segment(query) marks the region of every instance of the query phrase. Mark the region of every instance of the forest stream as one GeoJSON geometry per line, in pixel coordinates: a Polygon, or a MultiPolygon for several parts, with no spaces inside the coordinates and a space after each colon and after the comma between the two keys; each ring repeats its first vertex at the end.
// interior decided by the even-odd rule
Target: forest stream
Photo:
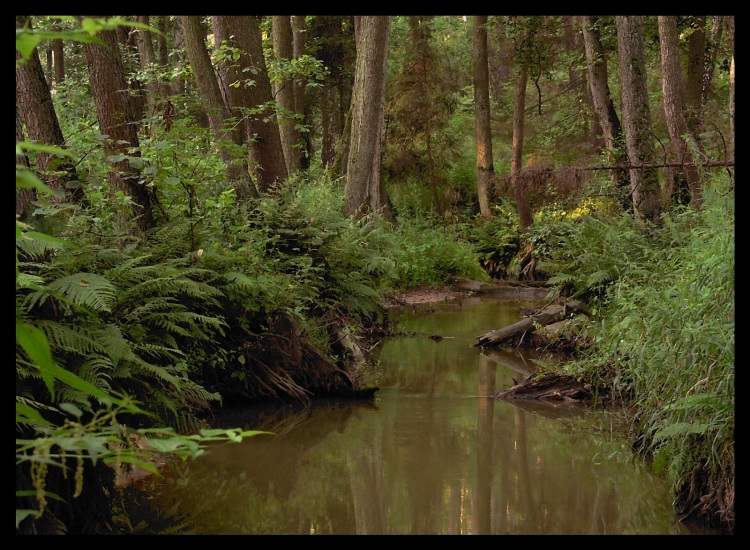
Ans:
{"type": "Polygon", "coordinates": [[[145,521],[132,517],[135,533],[234,534],[620,534],[680,535],[705,534],[680,522],[673,508],[670,490],[632,450],[626,434],[624,412],[579,405],[502,401],[495,396],[539,369],[540,364],[558,363],[561,359],[522,349],[481,349],[475,345],[478,335],[518,321],[521,308],[538,307],[544,300],[465,296],[438,303],[411,305],[390,310],[395,335],[378,344],[378,368],[371,382],[380,388],[373,401],[317,400],[308,408],[290,405],[266,405],[226,411],[212,421],[214,426],[269,430],[275,435],[257,435],[238,444],[218,445],[174,473],[142,481],[135,495],[151,510],[145,521]]]}

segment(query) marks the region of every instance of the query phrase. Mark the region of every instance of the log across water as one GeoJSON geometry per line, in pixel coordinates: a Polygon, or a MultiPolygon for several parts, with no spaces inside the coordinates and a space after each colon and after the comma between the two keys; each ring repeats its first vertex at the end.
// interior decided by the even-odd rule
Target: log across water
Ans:
{"type": "Polygon", "coordinates": [[[475,345],[482,347],[487,347],[496,346],[502,344],[536,330],[537,326],[544,325],[548,325],[562,320],[573,314],[580,312],[585,312],[584,304],[576,300],[565,301],[563,305],[534,314],[506,327],[488,332],[476,338],[479,342],[475,345]]]}

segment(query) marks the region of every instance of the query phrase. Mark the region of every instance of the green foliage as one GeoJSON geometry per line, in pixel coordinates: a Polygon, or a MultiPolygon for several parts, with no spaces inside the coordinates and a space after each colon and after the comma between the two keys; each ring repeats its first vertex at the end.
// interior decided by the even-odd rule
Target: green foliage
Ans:
{"type": "Polygon", "coordinates": [[[548,282],[558,287],[568,295],[585,299],[595,308],[600,302],[608,300],[607,290],[616,282],[621,285],[623,280],[641,274],[642,270],[650,269],[651,262],[657,261],[656,253],[645,236],[633,225],[631,216],[625,213],[615,217],[606,217],[592,212],[579,218],[554,221],[535,229],[535,247],[540,259],[539,269],[551,275],[548,282]]]}
{"type": "Polygon", "coordinates": [[[684,482],[684,476],[698,468],[705,468],[713,484],[722,483],[733,489],[735,420],[734,354],[735,330],[734,193],[721,177],[716,177],[704,188],[705,204],[701,210],[679,209],[665,215],[663,228],[654,231],[650,238],[634,239],[621,220],[610,230],[597,232],[612,250],[610,256],[630,251],[607,271],[608,262],[600,269],[567,270],[581,287],[599,288],[607,315],[596,332],[595,345],[591,353],[592,364],[609,363],[613,371],[611,375],[618,392],[634,397],[639,410],[637,429],[644,439],[644,449],[656,457],[655,464],[667,472],[669,480],[677,487],[684,482]],[[615,240],[612,230],[617,230],[622,240],[615,240]]]}
{"type": "Polygon", "coordinates": [[[480,263],[488,274],[496,278],[507,277],[510,273],[510,267],[513,263],[521,247],[521,237],[515,212],[503,201],[498,205],[494,206],[493,219],[489,221],[480,216],[476,217],[473,224],[468,224],[466,232],[468,240],[472,243],[479,256],[480,263]]]}
{"type": "Polygon", "coordinates": [[[400,245],[394,256],[398,272],[397,286],[403,288],[431,285],[448,284],[451,276],[459,276],[484,281],[489,277],[480,264],[478,255],[471,243],[464,239],[459,232],[447,226],[443,227],[435,226],[418,219],[402,219],[397,230],[397,235],[400,245]]]}

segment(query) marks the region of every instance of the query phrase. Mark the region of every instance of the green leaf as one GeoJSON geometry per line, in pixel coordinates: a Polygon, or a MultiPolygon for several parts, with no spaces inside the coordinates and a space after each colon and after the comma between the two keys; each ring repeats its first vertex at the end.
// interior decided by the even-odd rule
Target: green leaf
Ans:
{"type": "Polygon", "coordinates": [[[40,40],[40,38],[22,29],[16,29],[16,48],[21,54],[24,61],[29,59],[40,40]]]}

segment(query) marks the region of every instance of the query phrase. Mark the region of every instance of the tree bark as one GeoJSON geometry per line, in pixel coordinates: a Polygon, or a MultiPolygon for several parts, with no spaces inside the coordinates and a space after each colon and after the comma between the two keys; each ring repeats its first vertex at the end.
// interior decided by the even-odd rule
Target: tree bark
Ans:
{"type": "Polygon", "coordinates": [[[496,346],[516,338],[521,338],[526,334],[536,331],[536,325],[548,325],[560,321],[574,313],[585,311],[585,306],[581,302],[574,300],[565,302],[562,306],[557,307],[523,319],[509,326],[489,332],[477,337],[478,342],[476,346],[483,347],[496,346]]]}
{"type": "Polygon", "coordinates": [[[735,158],[735,58],[734,54],[735,44],[735,17],[732,15],[727,18],[728,35],[731,45],[731,56],[729,78],[729,125],[730,133],[728,143],[728,160],[734,162],[735,158]]]}
{"type": "MultiPolygon", "coordinates": [[[[112,30],[99,31],[97,36],[105,44],[85,43],[84,48],[90,75],[90,79],[101,133],[108,136],[104,146],[107,157],[111,159],[117,155],[140,156],[137,124],[134,118],[116,32],[112,30]]],[[[150,229],[155,226],[151,206],[150,196],[145,186],[139,182],[139,171],[131,166],[128,159],[112,161],[112,169],[109,174],[110,191],[113,195],[119,191],[131,197],[136,208],[124,208],[119,216],[118,222],[124,227],[135,222],[129,229],[133,233],[150,229]]]]}
{"type": "Polygon", "coordinates": [[[518,68],[514,105],[513,131],[511,161],[511,175],[515,200],[518,212],[521,231],[525,233],[533,223],[533,218],[526,194],[524,179],[520,176],[524,141],[525,105],[528,70],[523,62],[518,68]]]}
{"type": "Polygon", "coordinates": [[[346,215],[358,219],[371,215],[381,215],[389,221],[393,221],[393,216],[381,176],[381,145],[385,95],[385,83],[387,55],[391,24],[391,16],[363,16],[361,24],[361,41],[358,46],[355,80],[352,98],[351,137],[347,168],[346,191],[346,215]]]}
{"type": "MultiPolygon", "coordinates": [[[[624,130],[629,161],[631,165],[636,166],[653,163],[655,156],[647,84],[642,16],[616,16],[622,96],[624,130]]],[[[642,226],[646,221],[657,223],[661,214],[660,189],[656,169],[635,168],[630,170],[630,185],[634,215],[642,226]]]]}
{"type": "Polygon", "coordinates": [[[263,52],[261,32],[256,16],[213,16],[214,33],[218,44],[225,43],[239,48],[240,56],[235,65],[231,66],[224,64],[219,69],[224,78],[222,84],[229,100],[232,113],[242,122],[245,133],[244,139],[248,146],[249,166],[260,192],[265,193],[287,178],[288,174],[278,125],[272,105],[273,95],[263,52]],[[236,88],[229,85],[240,82],[236,88]],[[247,78],[254,82],[246,83],[247,78]]]}
{"type": "Polygon", "coordinates": [[[490,183],[493,177],[494,172],[490,118],[489,87],[488,47],[487,36],[487,24],[488,16],[474,16],[473,52],[475,129],[476,143],[476,170],[478,199],[481,215],[488,220],[492,219],[492,212],[490,207],[489,194],[490,183]]]}
{"type": "MultiPolygon", "coordinates": [[[[23,220],[31,213],[32,203],[37,197],[37,193],[35,189],[27,188],[20,188],[16,187],[16,203],[15,212],[18,219],[23,220]]],[[[18,110],[16,108],[16,144],[26,140],[23,132],[23,127],[18,110]]],[[[30,163],[27,155],[21,154],[16,156],[16,160],[17,166],[22,166],[30,170],[30,163]]]]}
{"type": "MultiPolygon", "coordinates": [[[[49,86],[44,73],[38,51],[35,47],[29,59],[16,68],[16,112],[25,126],[25,133],[29,140],[38,144],[64,147],[65,140],[58,120],[49,86]]],[[[36,156],[36,171],[44,183],[52,189],[61,192],[59,198],[52,197],[52,202],[63,202],[67,191],[69,198],[79,198],[80,194],[67,188],[66,184],[78,181],[75,167],[69,159],[59,157],[50,153],[38,152],[36,156]]],[[[16,28],[22,28],[26,25],[32,26],[28,16],[16,16],[16,28]]],[[[21,56],[17,51],[17,59],[21,56]]]]}
{"type": "MultiPolygon", "coordinates": [[[[627,157],[621,123],[615,108],[608,83],[608,74],[606,53],[601,43],[598,16],[581,16],[581,20],[590,86],[593,103],[602,132],[604,143],[604,148],[612,162],[616,164],[627,164],[627,157]]],[[[613,175],[618,188],[622,191],[623,201],[623,207],[627,210],[632,209],[632,200],[629,190],[629,179],[627,171],[618,170],[613,175]]]]}
{"type": "Polygon", "coordinates": [[[684,93],[685,113],[687,124],[693,136],[699,136],[702,123],[702,85],[707,42],[706,37],[706,30],[707,16],[688,16],[687,20],[692,30],[688,39],[688,58],[684,93]]]}
{"type": "Polygon", "coordinates": [[[53,39],[52,44],[53,60],[55,79],[55,84],[59,85],[63,83],[65,79],[65,59],[62,39],[53,39]]]}
{"type": "Polygon", "coordinates": [[[237,197],[240,201],[258,194],[250,180],[246,154],[238,155],[230,152],[238,146],[243,146],[243,133],[233,128],[229,121],[231,116],[229,108],[224,101],[204,39],[205,32],[199,16],[180,16],[185,47],[195,80],[204,103],[210,126],[216,142],[220,157],[227,170],[227,174],[231,184],[236,186],[237,197]]]}
{"type": "MultiPolygon", "coordinates": [[[[300,159],[299,138],[298,133],[295,128],[297,111],[295,105],[295,96],[294,77],[285,76],[274,84],[275,98],[278,105],[277,113],[281,142],[288,173],[292,174],[299,171],[301,167],[300,159]]],[[[280,16],[272,16],[273,51],[276,61],[283,65],[288,64],[294,57],[291,19],[287,14],[280,16]]]]}
{"type": "MultiPolygon", "coordinates": [[[[301,124],[308,128],[311,126],[310,121],[310,115],[306,97],[307,97],[306,90],[307,80],[299,75],[295,75],[293,82],[294,94],[294,110],[297,115],[302,117],[301,124]]],[[[293,55],[295,59],[299,58],[306,54],[306,39],[305,16],[295,16],[291,16],[293,51],[293,55]]],[[[312,153],[312,143],[310,130],[303,132],[297,132],[297,137],[300,148],[298,152],[301,170],[307,171],[310,165],[310,160],[312,153]]]]}
{"type": "MultiPolygon", "coordinates": [[[[140,67],[141,71],[146,72],[154,72],[154,68],[156,64],[156,58],[152,40],[151,32],[147,30],[138,28],[134,30],[136,37],[136,42],[140,67]]],[[[158,93],[159,89],[156,75],[152,74],[153,78],[148,81],[145,85],[144,111],[147,119],[144,123],[144,128],[148,129],[150,125],[150,121],[154,116],[157,110],[158,93]]],[[[150,25],[149,16],[136,16],[136,21],[143,24],[150,25]]]]}
{"type": "Polygon", "coordinates": [[[663,100],[666,121],[670,137],[668,152],[668,161],[680,163],[690,160],[690,164],[681,169],[668,169],[666,176],[666,189],[675,191],[679,197],[679,189],[687,188],[690,202],[695,209],[702,203],[699,173],[694,165],[690,145],[697,148],[697,144],[689,131],[685,117],[682,84],[682,74],[680,68],[680,56],[677,32],[677,16],[658,16],[658,26],[661,55],[663,100]]]}

